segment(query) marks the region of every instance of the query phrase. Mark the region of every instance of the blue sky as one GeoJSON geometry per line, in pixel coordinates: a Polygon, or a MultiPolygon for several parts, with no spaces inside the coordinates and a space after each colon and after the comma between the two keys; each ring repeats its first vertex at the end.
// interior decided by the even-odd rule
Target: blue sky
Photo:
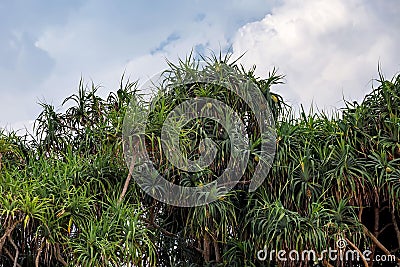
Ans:
{"type": "Polygon", "coordinates": [[[265,77],[274,66],[286,75],[285,84],[276,88],[294,107],[303,104],[308,107],[313,103],[326,110],[342,106],[342,97],[359,100],[371,89],[371,79],[377,78],[377,66],[379,61],[386,76],[391,77],[400,70],[400,55],[397,50],[400,39],[400,2],[396,0],[373,1],[341,0],[321,0],[298,1],[292,0],[270,1],[263,0],[177,1],[83,1],[79,0],[65,1],[13,1],[5,0],[0,2],[0,93],[2,97],[0,108],[0,127],[20,128],[36,118],[40,110],[37,101],[45,101],[58,107],[65,97],[75,92],[81,75],[86,81],[101,85],[103,94],[116,89],[123,72],[132,79],[144,80],[166,67],[165,60],[175,61],[179,57],[185,57],[192,49],[196,52],[205,53],[232,50],[234,57],[246,53],[240,62],[248,67],[256,63],[258,76],[265,77]]]}

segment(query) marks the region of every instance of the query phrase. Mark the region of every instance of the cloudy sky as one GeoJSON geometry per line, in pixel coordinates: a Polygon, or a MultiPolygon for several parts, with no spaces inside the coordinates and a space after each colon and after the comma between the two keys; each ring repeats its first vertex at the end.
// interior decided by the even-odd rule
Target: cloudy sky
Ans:
{"type": "Polygon", "coordinates": [[[311,0],[307,1],[287,0],[202,0],[137,1],[75,0],[41,1],[1,0],[0,7],[0,127],[20,128],[37,117],[40,110],[38,102],[43,100],[58,107],[65,97],[75,92],[81,76],[87,81],[102,86],[103,93],[116,89],[123,72],[133,80],[139,79],[143,81],[164,68],[166,59],[174,62],[180,57],[185,57],[192,49],[197,53],[208,55],[210,51],[232,51],[234,58],[244,53],[241,63],[248,67],[257,64],[257,75],[264,78],[274,66],[286,76],[284,85],[274,89],[295,107],[302,104],[307,108],[313,103],[321,109],[330,110],[343,106],[342,98],[359,101],[372,87],[372,79],[377,78],[377,68],[379,62],[386,77],[390,78],[400,70],[400,55],[398,47],[400,42],[400,4],[398,0],[367,1],[355,0],[311,0]]]}

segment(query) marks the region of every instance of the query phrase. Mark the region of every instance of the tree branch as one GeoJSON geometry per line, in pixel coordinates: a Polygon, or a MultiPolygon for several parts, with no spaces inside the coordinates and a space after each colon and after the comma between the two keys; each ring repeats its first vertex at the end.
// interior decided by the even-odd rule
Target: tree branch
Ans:
{"type": "Polygon", "coordinates": [[[360,254],[358,255],[360,255],[365,267],[368,267],[368,263],[364,257],[363,253],[361,252],[357,246],[354,246],[356,245],[352,243],[349,239],[345,237],[346,242],[354,249],[360,254]]]}
{"type": "Polygon", "coordinates": [[[68,265],[67,263],[62,257],[59,244],[57,242],[56,245],[56,254],[57,260],[63,264],[63,266],[67,266],[68,265]]]}
{"type": "Polygon", "coordinates": [[[396,257],[397,256],[391,254],[389,250],[368,230],[368,228],[363,225],[362,226],[363,230],[365,234],[369,236],[374,244],[382,250],[387,256],[391,256],[392,257],[394,256],[397,262],[400,263],[400,259],[396,257]]]}
{"type": "Polygon", "coordinates": [[[8,237],[18,224],[22,222],[23,221],[22,217],[21,219],[17,220],[12,226],[7,228],[4,234],[0,239],[0,251],[1,253],[2,249],[7,237],[8,237]]]}
{"type": "Polygon", "coordinates": [[[45,243],[44,244],[45,237],[42,237],[39,249],[38,250],[35,260],[35,267],[39,267],[39,262],[42,251],[45,243]]]}
{"type": "MultiPolygon", "coordinates": [[[[8,256],[8,257],[12,259],[13,257],[13,256],[7,248],[4,248],[4,250],[8,256]]],[[[17,263],[17,265],[16,263],[17,267],[21,267],[21,265],[17,263]]]]}
{"type": "Polygon", "coordinates": [[[393,226],[396,233],[397,240],[398,246],[399,248],[400,246],[400,232],[396,217],[395,213],[394,202],[391,210],[391,214],[393,226]]]}
{"type": "Polygon", "coordinates": [[[136,157],[137,155],[135,154],[132,159],[131,164],[129,168],[129,172],[126,178],[125,183],[123,189],[119,198],[119,202],[121,202],[125,195],[127,191],[132,175],[135,164],[136,157]]]}
{"type": "Polygon", "coordinates": [[[10,235],[7,237],[10,243],[11,243],[15,250],[15,254],[14,263],[13,267],[17,267],[18,264],[19,266],[18,262],[18,258],[19,252],[18,248],[10,236],[10,235]]]}

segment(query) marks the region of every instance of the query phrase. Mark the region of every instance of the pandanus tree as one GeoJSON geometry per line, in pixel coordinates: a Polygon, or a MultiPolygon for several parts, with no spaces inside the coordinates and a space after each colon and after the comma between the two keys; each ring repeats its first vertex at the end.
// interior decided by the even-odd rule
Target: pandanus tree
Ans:
{"type": "Polygon", "coordinates": [[[346,102],[346,107],[332,116],[313,112],[307,114],[302,109],[298,117],[280,96],[270,90],[283,79],[274,68],[265,79],[255,76],[255,68],[245,69],[228,56],[220,55],[202,59],[206,62],[201,64],[191,56],[174,64],[169,62],[169,67],[163,76],[168,87],[159,86],[152,104],[138,87],[138,83],[127,81],[123,76],[119,89],[104,98],[98,95],[98,86],[80,81],[78,92],[63,101],[64,111],[59,111],[51,105],[42,103],[43,110],[36,121],[34,136],[19,136],[14,133],[0,132],[0,266],[304,266],[394,266],[400,256],[400,132],[400,75],[388,81],[380,74],[377,87],[360,102],[346,102]],[[217,100],[231,107],[243,123],[246,139],[249,144],[245,171],[238,183],[214,202],[194,207],[176,207],[152,198],[132,179],[133,171],[125,162],[122,137],[124,120],[134,105],[138,112],[149,111],[145,127],[145,148],[153,165],[168,181],[181,186],[203,187],[215,180],[228,166],[230,153],[234,144],[222,124],[209,118],[199,118],[188,122],[178,131],[180,153],[192,160],[199,159],[204,148],[201,139],[212,138],[216,156],[209,166],[199,173],[176,168],[166,155],[168,146],[163,146],[162,128],[170,113],[184,101],[205,97],[217,100]],[[273,141],[276,153],[268,175],[257,190],[250,192],[249,188],[256,168],[263,160],[261,134],[254,111],[235,93],[220,84],[197,82],[179,84],[175,82],[203,71],[213,75],[220,73],[226,67],[230,68],[253,83],[268,103],[275,125],[276,137],[273,141]],[[323,251],[329,249],[360,251],[371,250],[371,260],[378,255],[394,256],[384,263],[351,258],[345,261],[331,259],[323,251]],[[291,250],[293,259],[283,260],[276,252],[284,251],[288,254],[291,250]],[[315,251],[315,257],[297,260],[295,256],[315,251]]]}
{"type": "Polygon", "coordinates": [[[63,112],[59,112],[52,106],[44,103],[42,112],[35,123],[35,136],[18,137],[17,135],[1,133],[1,141],[2,167],[0,171],[0,222],[0,266],[90,266],[153,265],[155,261],[155,251],[151,232],[147,230],[141,218],[144,212],[133,189],[129,191],[123,203],[117,200],[122,178],[128,174],[123,162],[120,131],[124,114],[124,109],[133,93],[135,83],[121,81],[121,86],[116,93],[111,93],[105,101],[96,94],[96,87],[87,88],[81,80],[78,94],[65,99],[66,105],[73,103],[63,112]]]}

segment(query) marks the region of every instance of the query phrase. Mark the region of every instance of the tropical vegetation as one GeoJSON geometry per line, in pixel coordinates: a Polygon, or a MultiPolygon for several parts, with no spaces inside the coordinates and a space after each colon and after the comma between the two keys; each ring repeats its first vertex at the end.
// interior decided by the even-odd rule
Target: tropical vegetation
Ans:
{"type": "MultiPolygon", "coordinates": [[[[197,207],[174,207],[156,200],[145,193],[134,181],[124,159],[122,132],[124,117],[131,100],[146,110],[148,103],[137,83],[122,77],[119,89],[102,98],[95,83],[87,84],[81,79],[77,93],[64,99],[61,110],[47,103],[40,103],[42,111],[35,122],[34,133],[21,135],[3,130],[0,134],[0,266],[282,266],[396,266],[400,259],[400,74],[387,81],[379,70],[379,78],[374,81],[375,88],[360,102],[345,102],[345,107],[331,115],[319,112],[301,110],[298,116],[287,104],[282,97],[272,91],[273,87],[284,81],[274,68],[265,79],[255,76],[255,67],[247,70],[228,56],[219,55],[205,58],[207,68],[217,72],[222,65],[228,65],[254,82],[267,100],[274,116],[276,125],[276,153],[273,165],[263,184],[255,192],[249,192],[248,187],[255,168],[260,160],[260,132],[249,107],[234,94],[221,86],[208,86],[200,83],[157,92],[157,101],[148,123],[146,148],[156,167],[173,183],[188,186],[202,186],[216,178],[224,169],[230,149],[229,139],[220,124],[204,119],[189,123],[181,134],[181,143],[188,154],[195,159],[198,154],[198,136],[213,137],[219,152],[208,171],[195,174],[175,169],[165,160],[160,144],[160,131],[168,112],[187,99],[198,97],[215,98],[231,106],[245,123],[246,131],[252,147],[245,174],[233,190],[217,201],[197,207]],[[372,259],[380,255],[393,256],[389,262],[378,262],[353,259],[343,261],[331,259],[320,253],[329,248],[363,251],[370,250],[372,259]],[[281,260],[275,252],[271,258],[269,251],[315,251],[320,260],[281,260]],[[260,250],[269,254],[266,260],[259,258],[260,250]],[[339,248],[338,240],[345,241],[345,248],[339,248]]],[[[190,56],[176,64],[169,62],[168,79],[175,79],[181,75],[188,75],[202,67],[190,56]]]]}

